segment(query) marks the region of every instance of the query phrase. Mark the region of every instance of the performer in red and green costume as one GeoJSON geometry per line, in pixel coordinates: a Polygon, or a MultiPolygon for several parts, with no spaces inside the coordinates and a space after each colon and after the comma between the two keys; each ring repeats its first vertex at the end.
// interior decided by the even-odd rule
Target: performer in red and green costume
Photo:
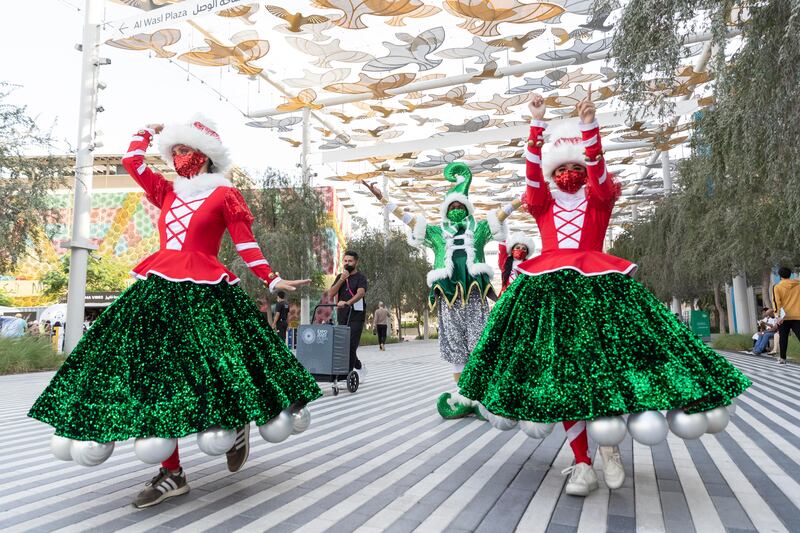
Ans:
{"type": "Polygon", "coordinates": [[[302,367],[238,284],[239,278],[220,263],[217,257],[224,232],[228,231],[241,258],[271,291],[293,291],[309,280],[284,281],[271,269],[252,233],[253,217],[242,196],[224,175],[231,161],[213,125],[201,116],[182,124],[149,126],[136,133],[121,164],[144,190],[148,200],[162,210],[158,222],[160,249],[132,269],[137,280],[92,325],[31,409],[29,415],[56,428],[50,446],[57,457],[91,467],[105,461],[114,449],[114,442],[135,438],[134,453],[146,463],[162,463],[158,473],[134,499],[135,507],[149,507],[190,490],[178,456],[177,438],[196,433],[199,448],[212,455],[225,454],[230,472],[242,468],[249,454],[249,427],[254,420],[266,441],[277,442],[308,427],[310,415],[304,405],[322,395],[312,376],[302,367]],[[179,175],[171,182],[145,165],[145,154],[154,137],[160,133],[161,156],[179,175]]]}
{"type": "Polygon", "coordinates": [[[604,238],[620,188],[606,168],[593,104],[588,97],[577,106],[580,124],[568,123],[565,131],[551,133],[544,155],[545,107],[542,96],[534,94],[529,107],[533,118],[526,150],[526,203],[539,228],[542,240],[542,254],[517,265],[518,276],[500,297],[458,383],[461,394],[482,404],[491,422],[500,429],[511,429],[518,420],[522,431],[539,439],[551,431],[554,423],[563,422],[576,459],[566,486],[567,494],[586,495],[599,485],[588,452],[587,433],[600,444],[608,488],[621,487],[625,477],[617,446],[629,431],[636,441],[651,445],[666,439],[668,428],[682,438],[696,438],[705,432],[722,431],[730,416],[725,406],[750,385],[750,381],[727,360],[709,348],[673,316],[664,305],[632,277],[636,265],[602,252],[604,238]],[[670,410],[666,420],[661,410],[670,410]]]}

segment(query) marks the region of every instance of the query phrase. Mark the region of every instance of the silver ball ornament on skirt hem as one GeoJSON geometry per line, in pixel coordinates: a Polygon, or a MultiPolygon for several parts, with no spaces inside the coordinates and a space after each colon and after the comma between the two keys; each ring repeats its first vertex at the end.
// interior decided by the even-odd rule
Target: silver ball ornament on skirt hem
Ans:
{"type": "Polygon", "coordinates": [[[64,461],[72,461],[71,450],[72,439],[60,436],[54,434],[51,438],[50,443],[50,450],[57,459],[64,461]]]}
{"type": "Polygon", "coordinates": [[[158,464],[168,459],[174,451],[177,445],[177,439],[173,438],[148,437],[146,438],[137,438],[134,442],[134,453],[141,461],[147,464],[158,464]]]}
{"type": "Polygon", "coordinates": [[[111,455],[114,449],[114,442],[100,443],[93,441],[80,441],[74,440],[71,445],[70,452],[73,460],[78,464],[85,466],[96,466],[106,461],[111,455]]]}
{"type": "Polygon", "coordinates": [[[627,433],[627,427],[624,419],[620,416],[613,416],[609,417],[603,417],[587,422],[587,431],[590,438],[602,446],[616,446],[624,439],[627,433]]]}
{"type": "Polygon", "coordinates": [[[291,412],[292,420],[292,434],[298,434],[304,432],[310,426],[311,418],[310,412],[307,407],[303,407],[302,409],[291,412]]]}
{"type": "Polygon", "coordinates": [[[696,439],[703,435],[708,429],[708,422],[704,413],[687,414],[681,409],[668,411],[667,418],[670,429],[675,435],[686,440],[696,439]]]}
{"type": "Polygon", "coordinates": [[[273,443],[277,443],[281,442],[290,436],[293,430],[293,420],[288,411],[284,410],[277,416],[268,421],[267,423],[258,427],[260,435],[268,442],[273,443]]]}
{"type": "Polygon", "coordinates": [[[228,429],[224,429],[218,426],[213,426],[202,432],[197,434],[197,444],[201,451],[209,455],[214,456],[222,455],[231,449],[235,443],[236,435],[236,430],[228,429]]]}
{"type": "Polygon", "coordinates": [[[556,424],[552,423],[542,423],[523,420],[519,422],[520,429],[528,436],[537,439],[542,439],[548,436],[553,430],[556,424]]]}
{"type": "Polygon", "coordinates": [[[724,431],[729,422],[731,416],[728,410],[725,406],[721,406],[705,412],[704,412],[708,425],[706,432],[710,434],[715,434],[724,431]]]}
{"type": "Polygon", "coordinates": [[[492,414],[492,416],[489,420],[492,426],[497,429],[503,431],[507,431],[512,429],[517,426],[518,422],[517,420],[512,419],[497,415],[492,414]]]}
{"type": "Polygon", "coordinates": [[[645,411],[643,412],[629,414],[627,422],[627,428],[633,439],[644,445],[651,446],[658,444],[664,441],[668,435],[669,429],[668,423],[660,411],[645,411]]]}

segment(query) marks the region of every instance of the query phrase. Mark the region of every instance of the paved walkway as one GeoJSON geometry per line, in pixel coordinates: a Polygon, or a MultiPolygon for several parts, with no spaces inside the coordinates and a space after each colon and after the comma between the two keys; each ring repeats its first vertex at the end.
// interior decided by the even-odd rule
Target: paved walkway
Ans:
{"type": "Polygon", "coordinates": [[[726,433],[688,442],[675,438],[651,449],[626,440],[621,446],[628,477],[623,487],[610,493],[604,486],[586,499],[564,495],[562,469],[571,463],[571,454],[561,428],[542,441],[532,440],[519,431],[500,432],[476,420],[442,421],[434,410],[435,397],[452,384],[449,369],[438,361],[436,342],[410,342],[380,352],[371,347],[361,350],[370,371],[366,382],[356,394],[327,395],[312,405],[312,428],[278,445],[267,444],[253,431],[251,460],[243,471],[230,476],[222,459],[205,456],[188,437],[180,445],[192,492],[151,509],[139,511],[130,506],[131,498],[156,471],[133,457],[131,442],[121,444],[102,467],[87,468],[55,460],[48,451],[49,428],[25,417],[26,410],[49,379],[50,373],[0,377],[0,531],[315,531],[526,532],[670,531],[675,532],[800,531],[800,369],[795,366],[781,367],[770,360],[729,353],[728,357],[755,382],[739,403],[736,417],[726,433]]]}

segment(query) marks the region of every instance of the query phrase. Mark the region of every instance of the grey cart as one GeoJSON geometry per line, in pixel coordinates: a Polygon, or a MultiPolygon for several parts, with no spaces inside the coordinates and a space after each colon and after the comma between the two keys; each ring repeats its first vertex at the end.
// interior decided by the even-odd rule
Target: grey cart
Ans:
{"type": "Polygon", "coordinates": [[[336,304],[320,304],[313,309],[312,324],[298,326],[296,356],[298,360],[314,377],[317,381],[332,383],[332,390],[334,395],[338,395],[340,389],[339,381],[345,381],[347,389],[352,393],[357,392],[359,385],[359,377],[357,371],[349,369],[350,327],[342,325],[336,325],[332,319],[330,323],[324,324],[313,324],[317,311],[321,307],[332,307],[336,311],[336,304]]]}

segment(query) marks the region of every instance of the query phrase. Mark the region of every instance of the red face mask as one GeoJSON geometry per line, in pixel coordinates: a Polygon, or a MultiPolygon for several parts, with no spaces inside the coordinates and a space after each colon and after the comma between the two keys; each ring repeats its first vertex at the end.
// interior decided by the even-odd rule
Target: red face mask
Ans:
{"type": "Polygon", "coordinates": [[[515,249],[513,250],[512,251],[512,255],[515,260],[522,260],[526,258],[527,254],[527,250],[519,249],[515,249]]]}
{"type": "Polygon", "coordinates": [[[564,170],[554,176],[554,180],[559,189],[568,193],[573,194],[579,190],[581,186],[583,186],[586,180],[586,174],[585,170],[564,170]]]}
{"type": "Polygon", "coordinates": [[[187,154],[182,154],[174,155],[173,158],[174,163],[177,174],[183,177],[188,178],[196,176],[200,171],[208,159],[204,154],[195,151],[187,154]]]}

